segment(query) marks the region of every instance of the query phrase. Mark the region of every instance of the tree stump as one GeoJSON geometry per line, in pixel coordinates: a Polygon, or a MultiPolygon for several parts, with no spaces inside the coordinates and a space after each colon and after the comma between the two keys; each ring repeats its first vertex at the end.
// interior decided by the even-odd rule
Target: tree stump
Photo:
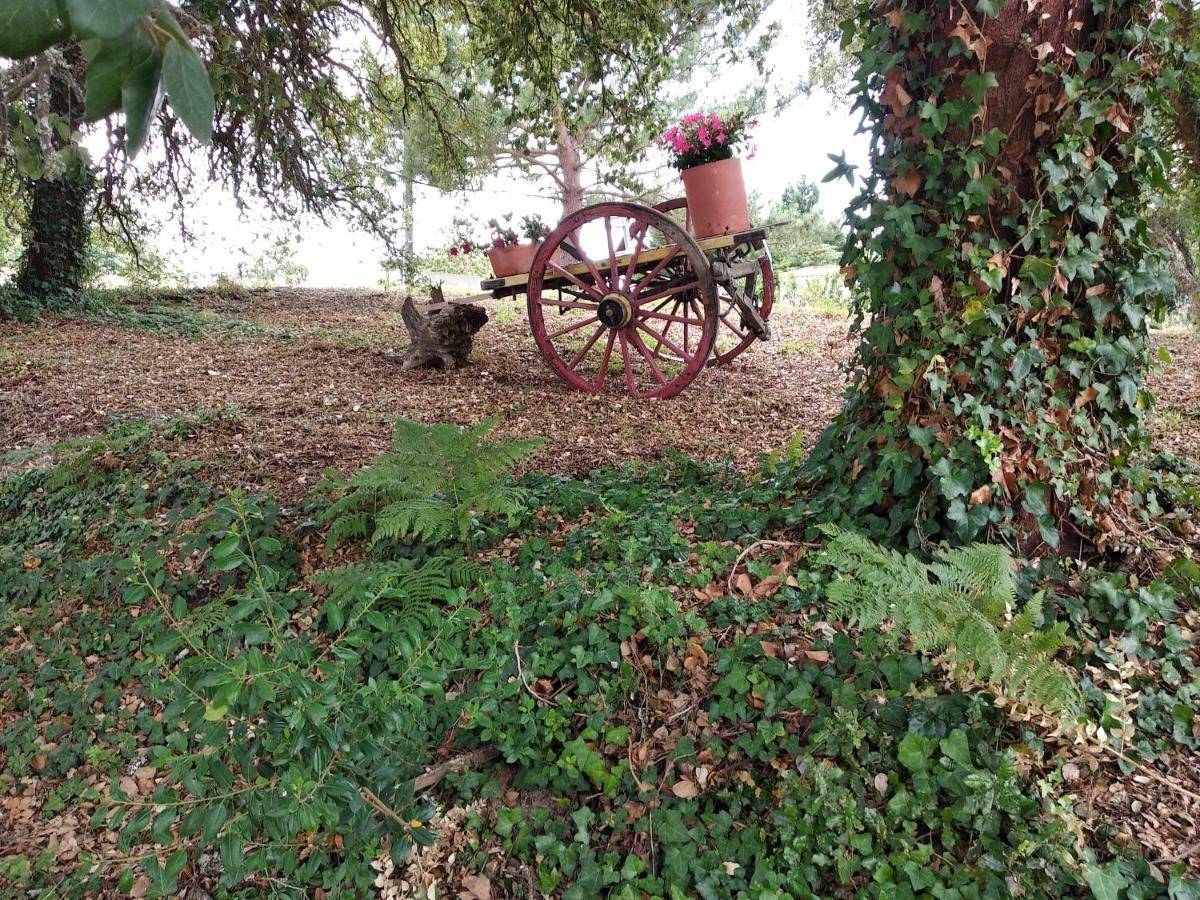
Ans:
{"type": "Polygon", "coordinates": [[[402,316],[412,342],[403,360],[403,368],[436,367],[455,369],[465,364],[473,346],[473,337],[488,321],[488,315],[482,308],[469,304],[451,304],[445,302],[439,286],[433,289],[434,302],[426,313],[419,311],[411,296],[406,297],[402,309],[402,316]]]}

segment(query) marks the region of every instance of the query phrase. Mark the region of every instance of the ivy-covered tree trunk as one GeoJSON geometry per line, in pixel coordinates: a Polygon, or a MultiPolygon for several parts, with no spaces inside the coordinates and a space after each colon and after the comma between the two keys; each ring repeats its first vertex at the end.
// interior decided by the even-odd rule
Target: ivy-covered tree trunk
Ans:
{"type": "Polygon", "coordinates": [[[82,71],[82,56],[77,47],[71,47],[65,54],[68,60],[51,68],[44,88],[48,151],[42,177],[27,182],[29,191],[29,214],[22,259],[16,281],[16,289],[27,296],[50,299],[75,293],[83,287],[87,246],[90,230],[89,209],[94,177],[85,159],[71,144],[70,136],[83,122],[84,104],[79,81],[72,69],[82,71]]]}
{"type": "Polygon", "coordinates": [[[1142,417],[1151,404],[1142,382],[1148,362],[1147,321],[1170,287],[1142,214],[1144,192],[1163,185],[1161,155],[1144,120],[1163,99],[1146,2],[1076,0],[955,2],[882,0],[860,10],[859,105],[873,125],[870,175],[848,214],[853,233],[842,262],[856,301],[858,345],[843,413],[821,438],[806,469],[855,524],[915,546],[932,539],[1016,538],[1026,552],[1107,547],[1133,531],[1136,511],[1153,503],[1130,475],[1133,454],[1144,445],[1142,417]]]}

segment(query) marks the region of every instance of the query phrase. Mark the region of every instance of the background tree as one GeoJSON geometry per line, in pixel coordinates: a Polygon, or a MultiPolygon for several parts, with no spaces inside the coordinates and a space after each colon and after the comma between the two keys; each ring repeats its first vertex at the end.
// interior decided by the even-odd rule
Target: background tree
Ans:
{"type": "Polygon", "coordinates": [[[468,80],[483,85],[495,112],[490,143],[481,150],[489,160],[532,176],[544,176],[554,184],[564,215],[582,208],[589,194],[601,190],[633,197],[645,194],[649,186],[634,168],[665,127],[672,112],[672,102],[699,70],[716,71],[720,64],[745,56],[763,73],[766,53],[775,33],[765,28],[752,44],[749,39],[771,0],[685,0],[669,4],[614,3],[603,18],[603,28],[628,49],[601,60],[572,51],[574,27],[564,22],[540,24],[537,39],[549,43],[553,50],[533,63],[542,68],[539,77],[530,73],[524,60],[497,63],[494,31],[468,32],[468,44],[476,66],[468,80]],[[642,39],[648,16],[656,16],[657,40],[642,39]]]}
{"type": "Polygon", "coordinates": [[[846,236],[837,225],[825,218],[817,207],[820,196],[818,186],[803,178],[786,188],[777,204],[767,211],[763,220],[772,224],[770,244],[774,266],[781,270],[800,267],[831,265],[838,262],[846,236]]]}
{"type": "Polygon", "coordinates": [[[856,301],[858,346],[844,411],[819,441],[807,468],[857,524],[915,544],[927,539],[1014,535],[1031,552],[1042,546],[1064,552],[1123,544],[1137,530],[1137,511],[1157,504],[1133,466],[1144,441],[1142,418],[1152,402],[1142,383],[1148,360],[1147,322],[1171,288],[1144,217],[1145,194],[1169,187],[1155,127],[1167,107],[1170,76],[1160,63],[1167,22],[1149,4],[1082,0],[1034,5],[986,0],[971,7],[935,1],[862,6],[856,16],[859,104],[871,127],[871,171],[848,213],[852,236],[842,261],[856,301]]]}
{"type": "MultiPolygon", "coordinates": [[[[550,0],[454,0],[433,8],[420,0],[275,0],[247,5],[195,0],[171,12],[153,0],[97,5],[79,0],[0,0],[0,53],[16,60],[0,70],[4,102],[16,122],[0,134],[7,180],[21,179],[30,196],[70,166],[49,163],[52,154],[80,153],[72,120],[50,129],[64,145],[58,150],[33,112],[49,103],[48,69],[64,56],[83,52],[87,69],[61,67],[73,79],[69,95],[110,135],[110,148],[94,166],[99,187],[86,204],[96,224],[119,233],[132,232],[129,197],[169,199],[182,211],[198,178],[215,180],[230,189],[239,202],[258,202],[274,215],[344,216],[392,243],[397,233],[394,159],[380,158],[376,122],[421,117],[449,160],[463,158],[465,137],[457,128],[471,93],[438,72],[446,57],[446,33],[469,34],[475,60],[485,63],[493,95],[510,97],[527,88],[543,98],[554,96],[566,71],[580,71],[595,84],[603,105],[633,114],[649,106],[686,12],[702,7],[738,11],[756,0],[677,0],[665,6],[645,0],[595,0],[581,6],[550,0]],[[196,46],[206,63],[215,98],[168,83],[178,72],[175,47],[196,46]],[[208,157],[200,157],[181,123],[197,127],[202,119],[212,127],[208,157]],[[40,146],[43,164],[22,159],[31,141],[40,146]],[[152,149],[135,168],[129,161],[149,139],[152,149]],[[160,104],[163,86],[172,105],[160,104]],[[12,174],[23,163],[34,168],[12,174]]],[[[44,296],[79,287],[73,280],[25,286],[44,296]]],[[[25,218],[27,239],[52,222],[39,208],[25,218]]],[[[69,252],[78,256],[86,240],[86,228],[73,229],[69,252]]],[[[198,62],[188,55],[185,69],[194,79],[198,62]]]]}

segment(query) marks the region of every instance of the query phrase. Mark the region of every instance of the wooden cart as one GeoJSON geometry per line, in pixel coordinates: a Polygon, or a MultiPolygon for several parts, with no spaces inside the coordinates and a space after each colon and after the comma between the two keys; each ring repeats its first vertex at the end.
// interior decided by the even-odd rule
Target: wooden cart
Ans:
{"type": "Polygon", "coordinates": [[[614,202],[595,204],[567,217],[547,236],[528,273],[482,281],[481,288],[497,298],[526,294],[529,321],[539,349],[553,371],[572,387],[595,394],[620,384],[635,398],[668,398],[681,392],[705,367],[729,363],[757,340],[769,339],[768,321],[776,289],[764,228],[699,240],[692,236],[683,199],[655,206],[614,202]]]}

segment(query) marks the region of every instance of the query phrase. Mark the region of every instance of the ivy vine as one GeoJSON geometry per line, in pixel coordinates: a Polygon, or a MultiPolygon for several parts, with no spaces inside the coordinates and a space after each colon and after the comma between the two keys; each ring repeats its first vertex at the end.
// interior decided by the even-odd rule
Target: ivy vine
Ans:
{"type": "Polygon", "coordinates": [[[1145,2],[1106,0],[1058,3],[889,0],[861,5],[848,33],[858,40],[857,101],[871,132],[871,171],[848,213],[852,233],[841,261],[856,304],[853,330],[859,338],[843,412],[821,438],[805,469],[856,526],[910,545],[941,539],[1016,538],[1027,552],[1113,547],[1133,532],[1138,510],[1159,502],[1132,472],[1136,453],[1146,444],[1142,420],[1153,403],[1143,384],[1149,362],[1148,321],[1162,310],[1172,284],[1142,216],[1147,193],[1166,189],[1164,148],[1154,142],[1151,120],[1165,108],[1176,73],[1165,64],[1167,33],[1145,2]]]}

